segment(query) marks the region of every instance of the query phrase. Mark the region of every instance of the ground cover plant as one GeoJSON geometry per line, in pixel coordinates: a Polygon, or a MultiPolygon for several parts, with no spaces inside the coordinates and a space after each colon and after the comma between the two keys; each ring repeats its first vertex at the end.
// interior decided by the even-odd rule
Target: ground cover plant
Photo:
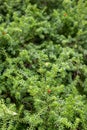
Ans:
{"type": "Polygon", "coordinates": [[[4,0],[0,0],[0,130],[87,130],[87,66],[87,5],[87,1],[81,0],[31,0],[4,0]]]}

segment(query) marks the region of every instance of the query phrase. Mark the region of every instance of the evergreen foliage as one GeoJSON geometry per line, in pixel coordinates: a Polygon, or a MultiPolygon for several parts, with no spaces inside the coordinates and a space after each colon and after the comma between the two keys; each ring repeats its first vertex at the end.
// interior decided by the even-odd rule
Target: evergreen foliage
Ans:
{"type": "Polygon", "coordinates": [[[0,130],[87,130],[87,67],[87,10],[87,1],[81,0],[32,0],[0,0],[0,57],[0,121],[0,130]]]}

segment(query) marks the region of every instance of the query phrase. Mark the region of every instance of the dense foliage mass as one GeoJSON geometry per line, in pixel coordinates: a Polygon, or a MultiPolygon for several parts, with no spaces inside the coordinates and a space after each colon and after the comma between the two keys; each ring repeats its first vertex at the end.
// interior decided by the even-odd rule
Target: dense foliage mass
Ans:
{"type": "Polygon", "coordinates": [[[0,130],[87,130],[87,1],[85,0],[0,0],[0,130]]]}

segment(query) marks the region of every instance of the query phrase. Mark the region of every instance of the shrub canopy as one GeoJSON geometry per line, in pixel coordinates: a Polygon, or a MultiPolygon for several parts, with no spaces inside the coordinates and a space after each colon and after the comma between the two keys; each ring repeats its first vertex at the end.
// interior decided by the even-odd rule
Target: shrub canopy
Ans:
{"type": "Polygon", "coordinates": [[[0,0],[0,57],[0,107],[0,129],[3,130],[60,130],[87,130],[87,104],[86,100],[87,92],[87,13],[87,1],[81,0],[43,0],[14,0],[0,0]]]}

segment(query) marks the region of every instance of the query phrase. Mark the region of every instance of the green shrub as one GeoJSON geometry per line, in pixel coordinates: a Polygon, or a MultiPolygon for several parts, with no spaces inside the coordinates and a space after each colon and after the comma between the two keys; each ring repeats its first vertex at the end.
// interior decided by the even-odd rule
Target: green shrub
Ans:
{"type": "Polygon", "coordinates": [[[1,6],[0,10],[1,14],[0,19],[1,26],[0,27],[0,86],[0,107],[0,129],[3,130],[60,130],[87,130],[86,119],[87,115],[86,113],[87,105],[86,101],[87,91],[87,40],[86,36],[87,22],[86,23],[87,2],[83,0],[75,1],[60,0],[55,1],[51,0],[44,1],[18,0],[13,1],[5,0],[0,2],[1,6]]]}

